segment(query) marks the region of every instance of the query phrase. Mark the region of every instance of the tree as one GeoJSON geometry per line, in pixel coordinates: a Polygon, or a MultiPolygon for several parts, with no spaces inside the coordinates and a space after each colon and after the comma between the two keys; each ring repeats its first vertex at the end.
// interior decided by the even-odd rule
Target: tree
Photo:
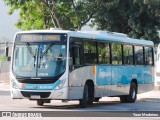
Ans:
{"type": "Polygon", "coordinates": [[[18,0],[20,1],[14,0],[4,0],[5,4],[10,6],[10,8],[8,12],[11,16],[14,11],[14,10],[19,9],[20,13],[19,14],[19,18],[16,24],[15,24],[17,28],[21,28],[23,30],[36,29],[40,29],[44,28],[42,29],[49,28],[47,27],[51,24],[49,20],[49,15],[47,14],[47,10],[45,6],[46,5],[44,5],[40,2],[38,1],[40,0],[35,0],[35,2],[33,2],[30,0],[18,0]]]}
{"type": "Polygon", "coordinates": [[[158,31],[160,28],[160,1],[158,0],[143,0],[145,1],[139,0],[100,0],[102,1],[97,0],[97,4],[99,7],[97,8],[99,8],[94,16],[93,24],[96,24],[100,30],[106,30],[124,33],[133,38],[144,39],[149,39],[155,42],[155,43],[158,42],[159,38],[158,35],[158,31]]]}
{"type": "Polygon", "coordinates": [[[23,29],[23,30],[30,29],[41,29],[53,27],[56,27],[64,29],[69,29],[73,28],[78,29],[80,30],[92,17],[95,11],[91,10],[90,9],[91,6],[95,4],[90,4],[89,0],[67,0],[69,1],[63,0],[17,0],[4,0],[5,4],[10,6],[10,10],[9,13],[12,14],[14,10],[19,9],[20,11],[20,17],[17,23],[16,24],[17,27],[23,29]]]}
{"type": "Polygon", "coordinates": [[[18,28],[24,29],[47,29],[51,27],[60,27],[63,29],[69,29],[74,28],[80,30],[88,21],[92,20],[92,26],[96,25],[99,30],[105,30],[124,33],[133,38],[144,39],[149,39],[155,42],[155,43],[159,41],[158,32],[160,28],[160,0],[93,0],[37,0],[4,0],[5,4],[10,6],[10,13],[11,15],[15,9],[20,9],[20,16],[19,20],[16,24],[18,28]]]}

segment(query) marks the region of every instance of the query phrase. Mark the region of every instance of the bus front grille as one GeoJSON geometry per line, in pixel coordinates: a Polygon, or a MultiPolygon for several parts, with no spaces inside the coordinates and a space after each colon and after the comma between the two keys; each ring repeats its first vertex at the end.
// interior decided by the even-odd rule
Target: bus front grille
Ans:
{"type": "Polygon", "coordinates": [[[42,98],[48,98],[50,96],[51,92],[31,92],[25,91],[21,91],[21,94],[25,97],[30,98],[32,94],[33,95],[39,95],[41,99],[42,98]]]}

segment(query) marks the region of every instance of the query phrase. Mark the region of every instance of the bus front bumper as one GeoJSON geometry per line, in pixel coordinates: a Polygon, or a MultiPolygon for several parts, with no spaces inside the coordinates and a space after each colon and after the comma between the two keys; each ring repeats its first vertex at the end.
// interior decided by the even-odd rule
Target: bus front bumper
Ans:
{"type": "Polygon", "coordinates": [[[26,90],[16,89],[12,88],[10,91],[11,93],[11,97],[14,99],[34,99],[32,100],[41,99],[58,99],[56,100],[61,99],[68,99],[68,95],[67,93],[69,92],[65,92],[68,90],[67,87],[65,88],[63,88],[59,90],[26,90]]]}

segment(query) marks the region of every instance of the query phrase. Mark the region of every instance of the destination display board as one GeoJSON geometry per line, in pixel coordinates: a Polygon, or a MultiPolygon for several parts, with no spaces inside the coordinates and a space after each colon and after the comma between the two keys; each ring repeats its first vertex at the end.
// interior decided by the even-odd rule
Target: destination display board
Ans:
{"type": "Polygon", "coordinates": [[[16,41],[28,42],[32,42],[45,41],[43,42],[48,41],[61,41],[61,36],[63,35],[59,34],[18,34],[16,37],[16,41]]]}

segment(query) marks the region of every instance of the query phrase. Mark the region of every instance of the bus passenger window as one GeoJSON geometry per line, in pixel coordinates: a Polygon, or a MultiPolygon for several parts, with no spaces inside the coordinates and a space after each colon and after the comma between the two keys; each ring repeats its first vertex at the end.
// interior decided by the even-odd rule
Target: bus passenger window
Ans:
{"type": "Polygon", "coordinates": [[[141,46],[135,46],[135,64],[138,65],[143,65],[143,60],[144,62],[143,55],[143,47],[141,46]]]}
{"type": "Polygon", "coordinates": [[[98,44],[99,60],[99,63],[102,64],[110,64],[110,52],[109,43],[104,43],[102,42],[98,44]]]}
{"type": "Polygon", "coordinates": [[[124,45],[123,48],[124,62],[124,64],[128,65],[132,65],[133,63],[133,49],[132,45],[124,45]]]}
{"type": "Polygon", "coordinates": [[[145,47],[145,64],[148,65],[152,65],[153,64],[152,53],[152,48],[148,47],[145,47]]]}
{"type": "Polygon", "coordinates": [[[96,42],[92,42],[86,41],[84,43],[84,55],[85,63],[92,64],[98,63],[97,62],[97,55],[96,42]]]}
{"type": "Polygon", "coordinates": [[[112,64],[116,65],[121,64],[122,64],[122,49],[121,44],[112,43],[112,64]]]}

